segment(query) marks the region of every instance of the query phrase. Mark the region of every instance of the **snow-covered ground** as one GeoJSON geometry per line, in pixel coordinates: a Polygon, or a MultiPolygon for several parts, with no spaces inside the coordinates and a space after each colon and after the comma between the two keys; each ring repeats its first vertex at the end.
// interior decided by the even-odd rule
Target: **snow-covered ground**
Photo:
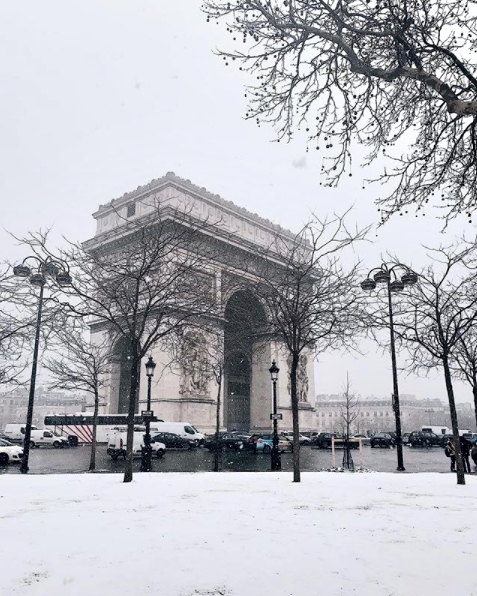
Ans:
{"type": "Polygon", "coordinates": [[[119,474],[28,476],[0,475],[0,595],[5,596],[151,596],[320,596],[391,596],[416,594],[428,596],[477,596],[477,477],[467,477],[467,486],[457,486],[452,474],[306,473],[301,484],[293,484],[289,473],[153,474],[136,474],[133,484],[123,484],[119,474]]]}

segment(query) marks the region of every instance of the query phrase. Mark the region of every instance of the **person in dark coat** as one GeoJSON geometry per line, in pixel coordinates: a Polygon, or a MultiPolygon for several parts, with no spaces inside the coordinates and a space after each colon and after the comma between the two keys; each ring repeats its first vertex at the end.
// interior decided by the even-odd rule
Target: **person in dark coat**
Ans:
{"type": "Polygon", "coordinates": [[[449,439],[445,447],[445,455],[451,459],[451,464],[450,468],[451,472],[455,472],[457,470],[455,469],[456,459],[455,448],[454,443],[452,439],[449,439]]]}
{"type": "Polygon", "coordinates": [[[471,457],[475,465],[477,466],[477,444],[474,443],[474,444],[471,451],[471,457]]]}
{"type": "Polygon", "coordinates": [[[470,448],[471,446],[465,437],[460,437],[460,445],[462,457],[464,468],[464,473],[471,473],[470,466],[470,448]]]}

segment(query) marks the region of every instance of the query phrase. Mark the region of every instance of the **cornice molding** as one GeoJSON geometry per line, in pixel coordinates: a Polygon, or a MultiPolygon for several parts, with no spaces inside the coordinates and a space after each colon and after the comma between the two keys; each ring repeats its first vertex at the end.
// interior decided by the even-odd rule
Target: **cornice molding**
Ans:
{"type": "Polygon", "coordinates": [[[213,203],[217,206],[224,208],[235,214],[251,220],[253,222],[266,227],[285,236],[295,237],[291,232],[274,223],[269,220],[249,211],[222,197],[209,191],[204,187],[200,187],[189,180],[181,178],[173,172],[167,172],[163,177],[154,179],[145,185],[139,186],[133,191],[127,192],[120,197],[100,206],[98,210],[92,216],[97,218],[109,212],[117,209],[130,201],[146,197],[152,192],[168,186],[174,186],[183,191],[194,194],[203,199],[213,203]]]}

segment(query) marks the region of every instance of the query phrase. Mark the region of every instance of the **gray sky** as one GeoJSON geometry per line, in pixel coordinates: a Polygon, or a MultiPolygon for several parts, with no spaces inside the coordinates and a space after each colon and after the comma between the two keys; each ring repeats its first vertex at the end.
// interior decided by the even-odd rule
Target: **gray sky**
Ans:
{"type": "MultiPolygon", "coordinates": [[[[170,171],[296,232],[312,210],[321,216],[334,211],[341,213],[354,204],[352,218],[362,225],[378,221],[374,200],[383,188],[361,184],[366,174],[356,162],[352,178],[347,178],[338,190],[320,187],[320,154],[307,151],[300,138],[289,144],[273,143],[273,129],[245,121],[244,85],[249,79],[234,66],[226,67],[212,50],[229,42],[224,25],[207,24],[198,0],[32,0],[0,3],[0,70],[2,81],[0,96],[0,194],[3,206],[0,245],[2,257],[11,261],[25,256],[5,230],[18,234],[53,226],[54,239],[84,240],[94,234],[93,212],[102,204],[170,171]]],[[[445,235],[440,232],[442,226],[429,211],[425,217],[400,217],[370,234],[371,243],[356,249],[370,268],[380,264],[380,255],[388,251],[415,268],[426,262],[421,244],[450,243],[457,233],[475,231],[464,220],[453,225],[445,235]]],[[[390,357],[378,354],[373,344],[364,344],[365,356],[324,355],[317,366],[316,393],[339,393],[348,371],[355,390],[363,395],[391,395],[390,357]]],[[[401,375],[400,392],[445,399],[444,378],[418,379],[401,375]]],[[[471,401],[471,391],[463,385],[456,385],[458,401],[471,401]]]]}

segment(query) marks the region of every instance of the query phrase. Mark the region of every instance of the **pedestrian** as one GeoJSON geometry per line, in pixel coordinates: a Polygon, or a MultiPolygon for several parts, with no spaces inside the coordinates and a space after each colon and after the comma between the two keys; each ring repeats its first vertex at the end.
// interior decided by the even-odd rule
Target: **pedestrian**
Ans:
{"type": "Polygon", "coordinates": [[[445,447],[445,455],[451,459],[450,471],[455,472],[456,457],[455,454],[455,447],[452,439],[450,438],[447,443],[445,447]]]}
{"type": "Polygon", "coordinates": [[[464,472],[467,473],[471,473],[470,466],[470,462],[469,458],[470,454],[470,444],[467,440],[466,438],[461,436],[460,439],[460,445],[462,457],[464,468],[464,472]]]}
{"type": "Polygon", "coordinates": [[[477,467],[477,444],[474,444],[471,451],[471,456],[474,463],[477,467]]]}

